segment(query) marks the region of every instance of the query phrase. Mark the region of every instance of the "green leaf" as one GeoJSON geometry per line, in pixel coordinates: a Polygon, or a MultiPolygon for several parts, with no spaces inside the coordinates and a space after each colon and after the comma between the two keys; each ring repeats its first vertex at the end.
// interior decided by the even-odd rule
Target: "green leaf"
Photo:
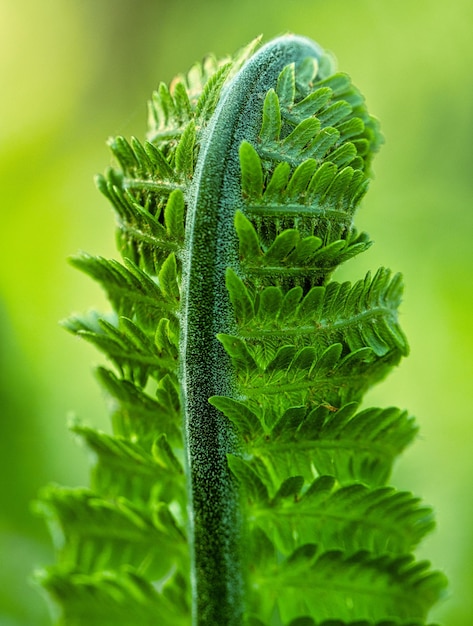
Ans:
{"type": "Polygon", "coordinates": [[[177,147],[175,157],[177,170],[182,177],[189,179],[191,178],[194,170],[194,150],[196,139],[196,132],[195,123],[191,120],[184,131],[177,147]]]}
{"type": "Polygon", "coordinates": [[[320,376],[325,375],[329,373],[333,370],[340,358],[343,348],[342,344],[338,343],[332,345],[326,349],[318,360],[315,366],[315,373],[320,376]]]}
{"type": "Polygon", "coordinates": [[[182,466],[177,464],[171,465],[169,461],[155,455],[151,455],[146,448],[147,441],[133,442],[124,437],[111,436],[80,425],[74,425],[72,430],[83,439],[94,455],[95,461],[92,476],[91,485],[95,493],[107,499],[115,499],[119,497],[124,497],[135,504],[146,507],[153,493],[155,497],[168,497],[172,493],[175,499],[184,506],[185,498],[185,489],[182,466]]]}
{"type": "Polygon", "coordinates": [[[287,186],[291,169],[289,163],[285,162],[280,162],[275,168],[268,183],[267,184],[264,193],[264,201],[269,203],[270,202],[279,200],[280,195],[287,186]]]}
{"type": "Polygon", "coordinates": [[[295,65],[292,63],[287,65],[280,74],[277,81],[276,92],[278,96],[281,108],[282,107],[288,108],[293,104],[295,96],[295,65]]]}
{"type": "Polygon", "coordinates": [[[120,571],[99,572],[91,575],[57,570],[51,570],[42,574],[38,579],[49,592],[61,608],[61,623],[66,624],[87,624],[91,626],[148,626],[151,614],[164,626],[185,626],[190,619],[189,598],[177,572],[168,580],[162,592],[158,592],[155,586],[130,568],[123,567],[120,571]]]}
{"type": "Polygon", "coordinates": [[[333,93],[331,89],[327,87],[317,89],[295,104],[291,111],[291,113],[295,118],[298,121],[317,114],[330,100],[333,93]]]}
{"type": "Polygon", "coordinates": [[[172,252],[164,262],[158,275],[159,284],[162,292],[172,300],[178,301],[180,297],[180,293],[177,269],[176,257],[172,252]]]}
{"type": "Polygon", "coordinates": [[[323,287],[318,286],[316,287],[312,287],[307,293],[297,308],[296,314],[302,322],[304,322],[309,319],[314,319],[318,320],[320,315],[320,311],[323,305],[325,291],[323,287]]]}
{"type": "Polygon", "coordinates": [[[274,89],[270,89],[266,95],[263,110],[263,120],[260,135],[261,142],[265,143],[266,142],[278,141],[281,129],[281,114],[279,104],[279,99],[274,89]]]}
{"type": "Polygon", "coordinates": [[[152,453],[154,460],[169,473],[169,469],[180,475],[183,474],[183,468],[181,463],[175,454],[170,444],[167,437],[164,433],[159,435],[153,444],[152,453]]]}
{"type": "Polygon", "coordinates": [[[295,346],[289,346],[283,346],[279,348],[274,358],[268,365],[265,371],[270,374],[273,373],[278,373],[287,369],[295,356],[296,350],[295,346]]]}
{"type": "Polygon", "coordinates": [[[148,157],[153,167],[153,172],[155,176],[163,179],[174,178],[175,176],[175,172],[160,149],[151,142],[145,142],[144,147],[148,157]]]}
{"type": "MultiPolygon", "coordinates": [[[[121,498],[111,503],[84,489],[60,489],[56,486],[42,493],[41,502],[46,514],[60,524],[62,536],[57,547],[62,567],[86,574],[120,567],[126,563],[150,578],[156,578],[163,575],[179,552],[178,544],[168,541],[176,538],[176,529],[171,515],[168,524],[158,528],[144,510],[121,498]]],[[[184,543],[184,536],[180,531],[179,542],[184,543]]]]}
{"type": "Polygon", "coordinates": [[[179,399],[168,374],[159,381],[156,398],[150,396],[144,391],[130,381],[121,379],[108,369],[98,367],[97,376],[107,393],[113,421],[114,431],[118,436],[122,436],[134,442],[138,442],[149,449],[154,441],[157,427],[175,444],[181,444],[180,419],[180,404],[179,399]],[[174,389],[173,393],[170,389],[174,389]]]}
{"type": "Polygon", "coordinates": [[[373,555],[397,555],[409,553],[434,526],[432,511],[407,492],[396,492],[393,488],[383,487],[372,489],[362,484],[352,484],[340,487],[332,476],[320,476],[301,495],[302,477],[294,477],[283,481],[277,492],[281,499],[275,498],[252,504],[256,509],[253,518],[260,528],[266,529],[282,553],[289,554],[294,550],[298,542],[307,543],[316,542],[324,551],[338,549],[351,554],[365,549],[373,555]]]}
{"type": "Polygon", "coordinates": [[[319,166],[314,174],[308,187],[307,193],[312,202],[317,202],[319,198],[322,198],[337,172],[336,166],[330,162],[325,162],[319,166]]]}
{"type": "Polygon", "coordinates": [[[268,618],[276,601],[285,622],[309,607],[314,619],[322,619],[329,613],[347,621],[355,614],[367,620],[380,621],[387,615],[396,615],[403,621],[423,620],[432,602],[440,598],[446,582],[442,575],[428,571],[428,563],[414,563],[413,557],[390,558],[385,556],[374,558],[362,552],[347,558],[340,551],[319,552],[311,545],[300,546],[285,562],[273,566],[272,570],[256,571],[253,577],[254,583],[263,586],[261,597],[264,603],[260,610],[262,616],[268,618]],[[349,606],[338,605],[338,585],[342,585],[351,599],[349,606]],[[294,589],[304,589],[303,601],[294,599],[294,589]],[[372,601],[373,595],[377,601],[372,601]]]}
{"type": "Polygon", "coordinates": [[[128,260],[124,265],[115,260],[108,260],[101,257],[95,257],[82,253],[81,255],[70,259],[71,264],[75,267],[86,273],[99,283],[104,288],[111,303],[117,314],[129,317],[135,316],[146,327],[153,327],[163,314],[173,315],[173,309],[164,298],[157,284],[145,273],[132,262],[128,260]]]}
{"type": "Polygon", "coordinates": [[[308,184],[317,167],[317,162],[313,159],[308,159],[300,164],[295,170],[287,186],[287,197],[288,201],[296,199],[305,191],[308,184]]]}
{"type": "Polygon", "coordinates": [[[109,141],[109,145],[115,157],[116,157],[125,173],[132,174],[138,169],[138,159],[127,140],[121,136],[117,136],[117,137],[109,141]]]}
{"type": "Polygon", "coordinates": [[[346,143],[331,152],[330,159],[336,166],[340,168],[344,167],[353,162],[357,154],[356,146],[352,143],[346,143]]]}
{"type": "Polygon", "coordinates": [[[259,199],[262,195],[263,187],[263,174],[261,161],[254,147],[248,141],[243,141],[240,146],[239,152],[241,172],[241,186],[243,198],[259,199]]]}
{"type": "Polygon", "coordinates": [[[247,217],[246,218],[240,210],[235,213],[235,227],[239,241],[239,246],[240,258],[249,261],[257,261],[262,255],[258,237],[253,225],[247,217]]]}
{"type": "Polygon", "coordinates": [[[151,376],[161,376],[167,371],[172,371],[176,369],[176,364],[173,349],[160,354],[156,349],[153,339],[144,332],[132,321],[124,317],[120,318],[117,325],[116,321],[110,322],[103,318],[98,318],[91,315],[87,317],[79,317],[71,318],[67,323],[69,329],[94,344],[110,358],[124,376],[137,381],[141,386],[145,386],[147,379],[151,376]]]}
{"type": "Polygon", "coordinates": [[[298,231],[294,229],[287,229],[278,235],[272,243],[268,250],[265,253],[264,258],[264,262],[268,264],[274,264],[283,262],[297,244],[300,236],[298,231]]]}
{"type": "Polygon", "coordinates": [[[281,289],[277,287],[270,286],[263,289],[260,294],[259,303],[257,314],[258,318],[262,320],[266,319],[271,320],[276,317],[282,304],[283,296],[281,289]]]}
{"type": "Polygon", "coordinates": [[[232,68],[232,63],[224,63],[217,69],[212,68],[212,70],[206,78],[204,87],[195,107],[195,118],[203,123],[209,120],[217,105],[221,90],[232,68]]]}
{"type": "MultiPolygon", "coordinates": [[[[284,154],[292,161],[296,161],[302,157],[301,153],[303,152],[319,133],[320,127],[320,122],[315,118],[309,118],[300,122],[294,129],[282,142],[282,149],[284,154]]],[[[309,151],[312,153],[312,146],[309,151]]],[[[311,157],[311,154],[306,155],[311,157]]]]}
{"type": "Polygon", "coordinates": [[[257,365],[248,350],[245,343],[237,337],[221,333],[217,334],[217,338],[222,344],[227,354],[231,357],[235,367],[247,373],[251,372],[257,369],[257,365]]]}
{"type": "Polygon", "coordinates": [[[192,116],[192,109],[190,100],[184,83],[179,80],[173,81],[172,90],[172,94],[177,115],[178,115],[180,120],[184,122],[192,116]]]}
{"type": "Polygon", "coordinates": [[[226,270],[226,284],[235,313],[235,317],[238,324],[244,325],[251,321],[255,315],[253,301],[244,283],[231,267],[226,270]]]}
{"type": "MultiPolygon", "coordinates": [[[[336,128],[328,127],[321,130],[316,134],[305,152],[307,158],[313,158],[319,161],[327,157],[327,153],[339,142],[340,134],[336,128]]],[[[329,160],[332,161],[331,155],[329,160]]]]}
{"type": "Polygon", "coordinates": [[[169,196],[164,212],[164,216],[167,234],[171,238],[183,243],[185,230],[184,225],[185,208],[184,197],[181,190],[175,189],[169,196]]]}
{"type": "Polygon", "coordinates": [[[268,492],[263,482],[248,464],[242,459],[234,455],[228,455],[228,462],[230,469],[239,482],[241,488],[247,496],[250,502],[263,502],[268,499],[268,492]]]}
{"type": "Polygon", "coordinates": [[[283,320],[287,319],[289,321],[296,313],[296,309],[301,299],[303,294],[303,290],[299,285],[290,289],[284,296],[284,297],[279,316],[279,320],[283,320]]]}
{"type": "Polygon", "coordinates": [[[302,488],[304,481],[303,476],[294,476],[288,478],[282,483],[277,492],[272,500],[273,504],[279,500],[283,499],[292,498],[296,498],[300,492],[302,488]]]}
{"type": "Polygon", "coordinates": [[[288,256],[287,261],[290,264],[299,266],[310,265],[315,256],[316,251],[321,247],[323,242],[319,237],[309,236],[301,240],[291,254],[288,256]]]}
{"type": "Polygon", "coordinates": [[[209,402],[231,420],[232,423],[236,426],[242,437],[246,438],[248,437],[257,438],[263,435],[263,431],[260,423],[256,415],[243,403],[230,397],[220,396],[212,396],[209,400],[209,402]]]}
{"type": "Polygon", "coordinates": [[[325,87],[329,87],[336,96],[345,96],[351,86],[351,82],[350,78],[348,74],[342,72],[338,72],[326,78],[318,84],[325,87]]]}
{"type": "Polygon", "coordinates": [[[306,407],[303,406],[299,407],[292,407],[286,410],[280,418],[274,425],[271,432],[271,441],[274,442],[280,438],[284,438],[295,433],[302,422],[306,414],[306,407]]]}
{"type": "Polygon", "coordinates": [[[323,112],[318,115],[318,118],[321,122],[323,126],[335,126],[350,115],[352,112],[352,108],[350,104],[342,100],[332,104],[324,109],[323,112]]]}

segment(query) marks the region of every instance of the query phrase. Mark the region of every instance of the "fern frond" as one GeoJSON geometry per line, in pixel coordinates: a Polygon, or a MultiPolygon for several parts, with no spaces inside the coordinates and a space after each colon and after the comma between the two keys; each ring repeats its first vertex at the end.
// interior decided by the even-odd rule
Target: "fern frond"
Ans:
{"type": "Polygon", "coordinates": [[[136,320],[141,327],[152,330],[163,316],[176,316],[177,310],[176,304],[166,297],[157,281],[152,278],[131,261],[126,259],[124,265],[115,260],[108,260],[101,257],[95,257],[85,254],[71,258],[72,265],[86,273],[102,285],[113,308],[121,316],[136,320]]]}
{"type": "Polygon", "coordinates": [[[346,76],[340,75],[321,82],[321,86],[296,103],[295,71],[294,67],[282,72],[277,89],[268,91],[263,108],[261,129],[258,146],[243,142],[239,151],[242,173],[242,192],[245,214],[254,221],[254,238],[260,243],[249,246],[251,257],[247,255],[244,233],[252,227],[247,223],[241,233],[239,227],[244,220],[240,218],[236,226],[240,241],[240,254],[245,272],[257,283],[262,280],[261,275],[279,276],[289,284],[295,280],[310,276],[312,284],[321,284],[336,266],[366,249],[369,244],[366,235],[358,236],[352,227],[353,213],[367,189],[368,181],[362,156],[369,155],[378,147],[379,141],[375,124],[367,114],[360,95],[349,83],[346,76]],[[251,186],[246,182],[259,171],[256,181],[251,186]],[[357,103],[355,107],[342,97],[357,103]],[[292,226],[296,231],[284,231],[292,226]],[[302,117],[297,117],[298,106],[302,117]]]}
{"type": "Polygon", "coordinates": [[[211,55],[207,56],[202,63],[196,63],[186,75],[179,75],[172,82],[169,88],[163,82],[153,94],[149,106],[149,127],[148,138],[150,142],[163,144],[168,147],[182,135],[187,125],[191,120],[195,120],[198,128],[203,127],[209,120],[217,104],[221,90],[226,80],[238,70],[241,65],[254,50],[260,39],[256,39],[236,54],[234,58],[218,59],[211,55]]]}
{"type": "Polygon", "coordinates": [[[368,387],[384,377],[391,368],[399,359],[398,354],[387,353],[379,358],[370,347],[362,347],[343,356],[343,346],[339,343],[333,344],[318,354],[316,348],[308,346],[299,349],[296,345],[284,345],[278,348],[274,345],[262,346],[268,348],[264,353],[259,345],[252,346],[237,336],[219,334],[218,338],[228,354],[235,369],[241,395],[255,401],[259,400],[260,404],[276,402],[275,397],[282,395],[281,401],[287,406],[288,399],[294,405],[324,403],[337,407],[349,402],[359,400],[368,387]]]}
{"type": "Polygon", "coordinates": [[[185,79],[177,79],[169,90],[163,83],[154,95],[150,107],[150,117],[151,127],[148,141],[143,145],[134,138],[130,143],[120,136],[110,141],[110,147],[120,166],[118,170],[109,170],[105,177],[98,177],[97,181],[99,188],[113,204],[119,220],[118,245],[123,256],[132,260],[152,275],[156,275],[167,258],[170,251],[178,251],[183,244],[184,224],[186,211],[183,193],[190,185],[199,150],[198,138],[211,117],[217,103],[220,92],[233,67],[230,61],[220,65],[210,58],[201,66],[196,66],[185,79]]]}
{"type": "Polygon", "coordinates": [[[185,490],[183,466],[168,442],[167,436],[162,433],[154,443],[149,451],[141,444],[123,437],[111,436],[77,424],[72,430],[83,439],[94,455],[94,465],[91,478],[91,487],[98,494],[108,499],[114,499],[118,497],[125,497],[131,502],[147,505],[155,498],[168,503],[171,498],[185,508],[185,490]]]}
{"type": "Polygon", "coordinates": [[[251,465],[238,457],[230,457],[230,466],[237,477],[248,500],[250,524],[265,530],[281,553],[290,554],[298,545],[317,541],[318,545],[325,550],[344,550],[347,555],[362,550],[367,550],[373,555],[410,553],[434,525],[431,509],[419,504],[419,499],[406,492],[398,492],[389,487],[370,488],[360,483],[353,483],[341,487],[332,476],[319,476],[305,491],[303,476],[294,476],[286,479],[278,486],[270,484],[271,492],[251,465]]]}
{"type": "Polygon", "coordinates": [[[114,207],[117,219],[117,243],[123,262],[80,254],[71,262],[102,285],[112,309],[108,314],[76,315],[64,323],[69,330],[94,344],[113,365],[96,370],[109,406],[113,432],[107,435],[75,422],[72,429],[93,455],[91,489],[47,488],[39,505],[50,523],[59,563],[42,574],[42,582],[60,606],[59,626],[147,626],[158,623],[167,626],[424,626],[430,607],[441,595],[445,579],[411,554],[433,524],[432,511],[416,497],[387,485],[394,461],[418,433],[414,418],[399,408],[359,408],[364,394],[409,352],[397,315],[402,295],[402,277],[383,268],[353,283],[329,281],[333,270],[372,245],[368,235],[355,229],[353,218],[369,186],[371,161],[382,140],[376,120],[368,113],[363,97],[345,73],[335,73],[333,59],[310,40],[286,35],[255,52],[257,39],[233,58],[218,60],[210,56],[168,85],[160,84],[149,103],[149,132],[146,141],[117,137],[109,141],[115,164],[96,183],[114,207]]]}
{"type": "Polygon", "coordinates": [[[166,224],[161,224],[159,217],[166,214],[165,208],[174,192],[181,193],[177,186],[170,187],[162,201],[157,198],[145,201],[144,205],[137,202],[128,190],[123,189],[121,181],[112,181],[115,174],[109,173],[110,181],[101,176],[97,177],[97,185],[114,206],[118,219],[117,241],[118,247],[123,257],[131,260],[152,276],[158,275],[159,269],[169,253],[178,249],[176,241],[167,239],[166,224]]]}
{"type": "Polygon", "coordinates": [[[250,446],[251,458],[265,458],[265,466],[277,477],[291,476],[291,472],[301,475],[310,483],[316,475],[333,475],[343,484],[361,482],[374,486],[383,485],[389,477],[394,460],[416,436],[418,430],[411,416],[398,409],[367,409],[357,413],[355,402],[338,409],[328,404],[321,404],[310,410],[303,406],[288,407],[279,417],[274,415],[274,410],[261,411],[257,403],[230,402],[228,398],[212,397],[209,401],[229,418],[250,446]]]}
{"type": "Polygon", "coordinates": [[[177,366],[177,350],[172,332],[167,324],[166,341],[158,343],[159,336],[151,337],[142,330],[129,318],[123,317],[110,321],[93,313],[86,316],[71,318],[64,323],[68,329],[94,344],[99,350],[103,351],[125,377],[138,382],[143,388],[150,377],[160,378],[166,374],[174,372],[177,366]]]}
{"type": "Polygon", "coordinates": [[[299,345],[315,344],[321,346],[342,343],[347,351],[368,346],[379,356],[394,350],[405,356],[408,351],[407,341],[399,325],[397,311],[402,297],[402,280],[399,274],[392,277],[390,271],[381,267],[373,278],[369,272],[364,279],[353,284],[332,282],[325,286],[315,286],[304,295],[300,286],[286,291],[279,287],[269,286],[257,292],[247,288],[242,279],[230,268],[227,272],[227,287],[235,312],[239,335],[252,345],[262,342],[269,336],[282,344],[289,341],[299,345]]]}
{"type": "Polygon", "coordinates": [[[150,614],[164,626],[187,626],[190,618],[190,610],[187,599],[186,584],[181,574],[175,574],[164,581],[159,590],[129,567],[116,571],[108,571],[89,574],[47,571],[37,578],[64,610],[56,625],[61,626],[81,626],[85,624],[92,626],[149,626],[150,614]]]}
{"type": "Polygon", "coordinates": [[[180,413],[180,402],[175,378],[167,374],[157,382],[154,397],[151,396],[140,387],[129,380],[122,379],[106,368],[98,368],[97,372],[98,378],[109,396],[109,405],[114,431],[117,435],[142,443],[150,449],[157,436],[157,432],[166,434],[173,444],[182,447],[182,439],[180,413]]]}
{"type": "MultiPolygon", "coordinates": [[[[242,215],[236,217],[235,224],[239,240],[239,248],[241,263],[241,269],[246,277],[257,286],[276,282],[287,289],[298,284],[313,286],[322,284],[330,273],[340,264],[366,250],[371,244],[365,233],[358,234],[353,228],[343,239],[335,238],[325,243],[322,237],[311,234],[318,231],[323,236],[323,227],[316,231],[317,221],[311,218],[311,224],[306,231],[308,235],[301,238],[301,231],[291,228],[279,230],[280,221],[292,224],[290,208],[283,217],[273,213],[277,219],[266,223],[262,221],[258,232],[251,221],[242,215]]],[[[304,217],[297,217],[298,222],[302,222],[304,217]]],[[[339,228],[340,224],[336,223],[335,229],[339,228]]],[[[347,227],[343,226],[341,231],[345,231],[347,227]]],[[[301,228],[305,228],[302,223],[301,228]]]]}
{"type": "MultiPolygon", "coordinates": [[[[294,66],[288,66],[280,75],[276,89],[268,91],[263,110],[263,124],[259,138],[262,143],[264,155],[270,158],[297,164],[302,159],[312,157],[329,161],[337,165],[347,164],[357,156],[369,156],[378,149],[381,140],[375,120],[368,115],[361,93],[353,86],[347,74],[336,74],[317,82],[317,87],[305,94],[297,80],[297,72],[294,66]],[[281,122],[287,122],[284,138],[280,138],[281,122]]],[[[360,157],[356,162],[357,166],[363,166],[363,161],[360,157]]]]}
{"type": "Polygon", "coordinates": [[[59,567],[66,571],[85,573],[117,569],[124,563],[130,564],[140,575],[153,579],[158,579],[166,574],[173,567],[174,563],[182,561],[186,554],[186,543],[184,531],[177,524],[168,507],[163,503],[155,503],[150,512],[122,497],[117,498],[112,501],[104,499],[85,489],[61,489],[54,487],[42,493],[42,505],[46,511],[46,515],[53,520],[59,567]]]}
{"type": "Polygon", "coordinates": [[[263,535],[259,534],[255,539],[260,557],[255,565],[252,584],[259,589],[258,599],[266,605],[259,608],[259,614],[269,615],[277,597],[283,621],[288,621],[296,616],[309,612],[313,619],[325,620],[329,615],[341,620],[350,620],[354,613],[361,619],[374,622],[391,617],[406,621],[424,620],[430,605],[439,598],[445,583],[442,575],[428,572],[429,563],[423,562],[414,562],[412,557],[398,557],[382,556],[373,558],[368,552],[359,552],[348,557],[340,551],[321,552],[314,544],[302,545],[284,561],[277,563],[273,561],[274,547],[263,535]],[[345,599],[340,603],[340,595],[345,599]]]}

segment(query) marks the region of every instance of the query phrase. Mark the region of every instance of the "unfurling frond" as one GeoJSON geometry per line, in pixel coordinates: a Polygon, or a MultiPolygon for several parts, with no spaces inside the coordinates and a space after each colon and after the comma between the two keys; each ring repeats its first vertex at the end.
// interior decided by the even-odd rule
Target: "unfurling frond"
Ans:
{"type": "Polygon", "coordinates": [[[383,267],[352,283],[330,280],[335,269],[372,245],[368,234],[356,230],[353,219],[369,186],[372,158],[382,141],[377,122],[368,112],[363,97],[346,74],[335,72],[333,59],[312,41],[287,35],[256,51],[257,39],[233,58],[218,60],[210,56],[168,85],[160,84],[149,102],[149,130],[146,141],[117,137],[109,141],[114,163],[96,182],[115,210],[120,261],[81,253],[71,263],[102,285],[112,311],[74,316],[64,323],[67,329],[95,345],[110,363],[96,370],[110,411],[112,433],[103,433],[76,421],[71,429],[87,447],[93,459],[90,488],[66,489],[55,486],[44,489],[39,506],[51,526],[58,562],[39,577],[60,608],[58,626],[388,626],[425,626],[430,606],[443,594],[444,578],[412,555],[418,544],[434,525],[432,510],[413,495],[388,485],[394,462],[417,435],[417,425],[408,410],[362,407],[363,395],[408,354],[408,345],[397,316],[402,296],[402,277],[383,267]]]}

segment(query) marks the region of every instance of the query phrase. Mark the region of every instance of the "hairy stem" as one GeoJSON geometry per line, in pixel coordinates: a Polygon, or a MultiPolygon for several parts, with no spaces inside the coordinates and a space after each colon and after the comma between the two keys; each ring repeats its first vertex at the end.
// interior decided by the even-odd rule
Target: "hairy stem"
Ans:
{"type": "Polygon", "coordinates": [[[237,447],[238,443],[227,421],[207,400],[212,395],[232,395],[232,371],[229,359],[216,337],[216,333],[229,333],[233,328],[224,277],[226,268],[237,265],[237,243],[233,225],[234,215],[241,202],[238,150],[242,140],[255,141],[261,124],[261,114],[264,98],[285,65],[310,57],[320,58],[321,52],[311,41],[287,35],[264,47],[247,62],[225,89],[202,144],[193,184],[188,200],[189,208],[185,248],[188,252],[183,271],[183,291],[185,295],[181,322],[182,362],[181,379],[187,452],[191,542],[193,571],[193,625],[198,626],[241,626],[243,611],[243,578],[241,570],[238,495],[228,469],[226,455],[237,447]]]}

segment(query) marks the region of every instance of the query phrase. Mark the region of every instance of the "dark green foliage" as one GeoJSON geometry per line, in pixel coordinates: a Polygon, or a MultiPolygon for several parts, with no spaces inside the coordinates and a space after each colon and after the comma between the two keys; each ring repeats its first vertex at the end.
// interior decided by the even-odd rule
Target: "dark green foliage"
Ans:
{"type": "Polygon", "coordinates": [[[412,555],[419,542],[434,526],[432,511],[416,497],[388,485],[393,463],[418,432],[410,413],[397,408],[363,408],[363,395],[409,352],[397,318],[403,290],[401,276],[383,268],[353,283],[329,280],[335,268],[372,245],[367,234],[355,231],[353,217],[368,187],[372,156],[382,142],[377,123],[368,113],[362,96],[345,74],[334,73],[330,59],[316,45],[301,38],[283,37],[254,54],[252,44],[233,60],[217,61],[210,57],[168,86],[161,84],[150,101],[148,141],[116,137],[110,144],[117,166],[98,178],[98,186],[112,203],[118,219],[117,239],[123,262],[82,254],[71,261],[103,286],[112,308],[107,315],[92,313],[65,321],[66,328],[96,345],[113,365],[97,372],[109,402],[113,433],[104,434],[78,423],[72,428],[94,454],[90,489],[46,488],[39,504],[51,525],[59,562],[42,575],[42,582],[61,607],[57,623],[63,626],[152,625],[247,626],[423,626],[432,604],[441,596],[445,579],[412,555]]]}

